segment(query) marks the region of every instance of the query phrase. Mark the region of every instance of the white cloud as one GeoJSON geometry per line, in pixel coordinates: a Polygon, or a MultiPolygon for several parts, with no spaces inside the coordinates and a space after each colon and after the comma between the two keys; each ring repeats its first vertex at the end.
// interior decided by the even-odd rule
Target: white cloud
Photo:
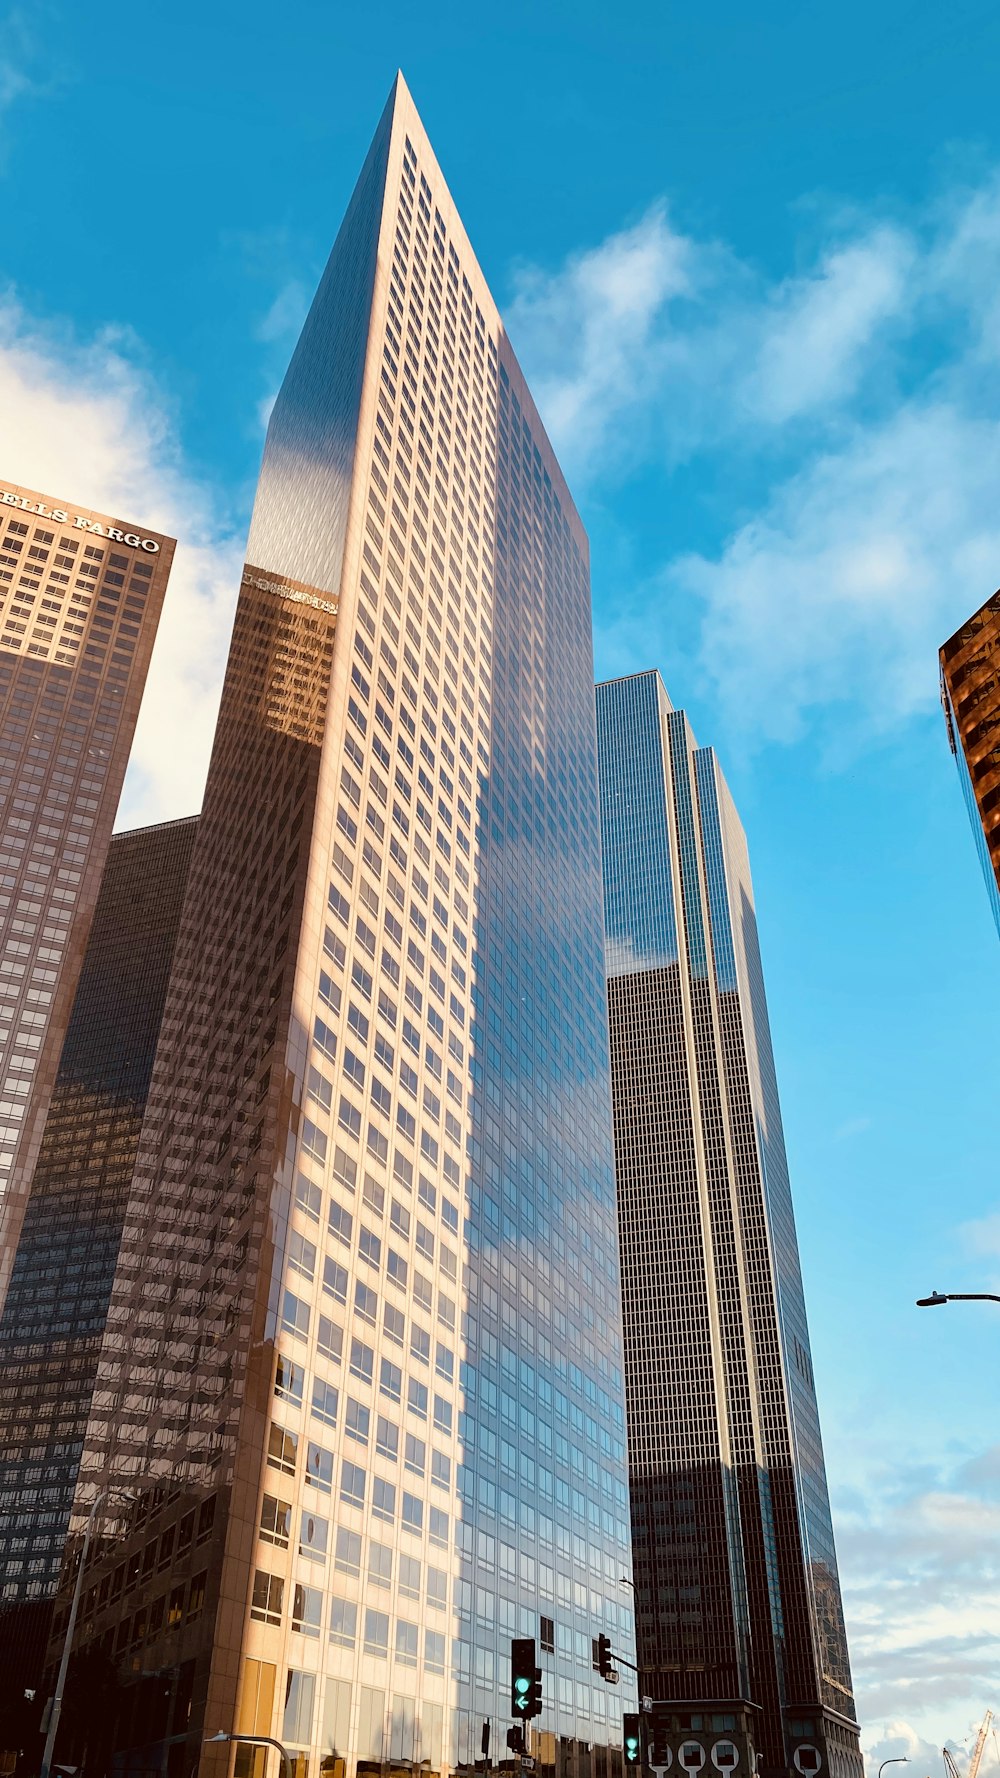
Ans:
{"type": "Polygon", "coordinates": [[[800,473],[778,486],[761,511],[731,536],[716,557],[690,556],[669,565],[664,589],[674,600],[696,598],[703,613],[701,670],[734,726],[777,740],[796,740],[818,707],[843,717],[860,707],[868,730],[885,729],[936,704],[938,646],[994,587],[1000,562],[1000,428],[947,402],[903,404],[882,423],[853,426],[835,447],[812,456],[800,473]]]}
{"type": "Polygon", "coordinates": [[[996,1211],[983,1218],[967,1222],[960,1226],[959,1234],[967,1251],[976,1256],[1000,1257],[1000,1211],[996,1211]]]}
{"type": "Polygon", "coordinates": [[[1000,1209],[978,1219],[971,1220],[959,1225],[957,1232],[959,1247],[964,1254],[978,1262],[976,1268],[976,1281],[969,1286],[973,1290],[1000,1294],[1000,1209]]]}
{"type": "Polygon", "coordinates": [[[926,1769],[928,1748],[936,1749],[931,1770],[940,1774],[940,1747],[947,1736],[957,1747],[974,1729],[990,1697],[1000,1661],[1000,1631],[995,1606],[1000,1570],[1000,1448],[957,1463],[929,1468],[925,1455],[870,1472],[862,1486],[838,1513],[838,1547],[859,1713],[873,1770],[880,1760],[904,1753],[926,1769]]]}
{"type": "MultiPolygon", "coordinates": [[[[8,112],[23,99],[50,96],[57,91],[64,78],[51,44],[52,32],[44,33],[40,30],[43,20],[39,0],[30,15],[20,6],[11,7],[0,18],[0,132],[4,129],[8,112]]],[[[0,134],[0,163],[3,159],[4,137],[0,134]]]]}
{"type": "Polygon", "coordinates": [[[713,255],[672,229],[665,207],[659,204],[633,226],[610,237],[597,248],[572,256],[555,276],[531,267],[521,267],[515,275],[514,298],[504,316],[514,345],[527,368],[532,391],[568,473],[586,474],[597,460],[636,444],[616,423],[647,411],[651,381],[659,384],[667,344],[666,319],[675,300],[692,298],[707,280],[713,255]]]}
{"type": "Polygon", "coordinates": [[[200,805],[241,567],[242,535],[235,535],[225,501],[188,468],[181,452],[169,403],[143,365],[139,344],[123,330],[109,330],[86,342],[34,323],[10,296],[0,301],[0,413],[4,416],[0,472],[13,480],[179,538],[136,736],[119,819],[122,826],[188,814],[200,805]]]}
{"type": "Polygon", "coordinates": [[[887,324],[899,320],[908,303],[908,281],[914,258],[913,244],[898,230],[882,227],[861,238],[827,250],[815,272],[782,283],[756,318],[756,347],[745,370],[745,398],[752,413],[776,425],[853,395],[887,324]]]}
{"type": "Polygon", "coordinates": [[[1000,184],[999,177],[938,204],[905,228],[875,217],[832,218],[798,274],[769,283],[717,244],[677,234],[662,208],[550,275],[522,272],[511,320],[544,418],[579,485],[639,471],[645,509],[671,511],[671,474],[678,463],[712,450],[723,475],[731,464],[741,517],[717,546],[692,555],[665,554],[650,608],[618,616],[608,642],[616,668],[669,660],[697,614],[703,687],[742,736],[792,741],[813,725],[869,736],[936,708],[936,649],[1000,579],[1000,427],[1000,184]]]}

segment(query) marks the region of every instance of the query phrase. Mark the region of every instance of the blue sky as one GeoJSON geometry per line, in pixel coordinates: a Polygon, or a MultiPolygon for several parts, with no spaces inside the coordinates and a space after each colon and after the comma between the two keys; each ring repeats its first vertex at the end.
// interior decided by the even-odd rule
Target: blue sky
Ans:
{"type": "Polygon", "coordinates": [[[425,7],[176,3],[167,13],[107,1],[97,9],[44,4],[0,14],[0,466],[7,475],[158,524],[183,540],[123,811],[129,822],[184,813],[198,803],[265,415],[398,63],[402,65],[558,446],[592,540],[598,672],[658,666],[702,741],[716,743],[749,833],[858,1693],[868,1748],[938,1777],[943,1739],[959,1747],[987,1704],[999,1703],[1000,1447],[994,1395],[1000,1323],[986,1306],[918,1313],[912,1299],[931,1288],[999,1288],[1000,1196],[993,1131],[1000,956],[936,699],[936,646],[1000,582],[1000,146],[995,97],[1000,15],[992,4],[862,4],[509,5],[486,12],[432,1],[425,7]]]}

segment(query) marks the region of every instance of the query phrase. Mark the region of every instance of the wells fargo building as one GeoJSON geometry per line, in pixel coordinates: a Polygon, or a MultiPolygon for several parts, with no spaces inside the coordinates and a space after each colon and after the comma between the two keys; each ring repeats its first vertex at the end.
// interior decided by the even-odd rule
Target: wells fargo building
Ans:
{"type": "Polygon", "coordinates": [[[597,699],[615,1141],[621,1228],[637,1635],[643,1690],[662,1701],[662,1733],[681,1770],[742,1769],[858,1778],[862,1769],[798,1254],[745,837],[713,749],[697,747],[683,711],[673,711],[657,672],[600,684],[597,699]]]}
{"type": "Polygon", "coordinates": [[[262,1755],[202,1744],[216,1730],[278,1736],[310,1773],[465,1768],[478,1757],[484,1717],[502,1744],[512,1636],[534,1636],[545,1678],[534,1746],[543,1768],[602,1778],[620,1741],[620,1702],[592,1672],[591,1639],[603,1627],[630,1654],[629,1542],[617,1238],[608,1076],[587,540],[412,102],[397,79],[271,417],[217,729],[90,1426],[76,1524],[101,1486],[129,1484],[135,1504],[104,1503],[97,1554],[85,1577],[79,1642],[115,1662],[118,1690],[105,1741],[136,1767],[249,1771],[262,1755]]]}
{"type": "Polygon", "coordinates": [[[174,540],[49,495],[0,481],[0,1311],[4,1300],[116,812],[174,549],[174,540]]]}

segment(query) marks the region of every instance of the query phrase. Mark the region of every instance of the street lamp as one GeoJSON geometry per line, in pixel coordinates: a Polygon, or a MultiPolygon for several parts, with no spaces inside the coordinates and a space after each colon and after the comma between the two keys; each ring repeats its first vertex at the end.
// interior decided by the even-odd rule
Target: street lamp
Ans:
{"type": "Polygon", "coordinates": [[[81,1552],[51,1708],[40,1768],[40,1778],[50,1778],[54,1748],[61,1712],[68,1668],[90,1542],[98,1510],[111,1495],[118,1494],[129,1501],[134,1498],[116,1486],[108,1486],[99,1492],[92,1503],[86,1523],[81,1552]]]}
{"type": "Polygon", "coordinates": [[[924,1307],[939,1306],[954,1301],[985,1301],[1000,1302],[1000,1295],[988,1293],[940,1293],[934,1290],[929,1297],[917,1299],[916,1306],[924,1307]]]}
{"type": "Polygon", "coordinates": [[[881,1775],[887,1765],[895,1763],[909,1763],[908,1756],[898,1756],[883,1761],[879,1768],[878,1778],[881,1778],[881,1775]]]}
{"type": "Polygon", "coordinates": [[[227,1733],[221,1730],[205,1739],[206,1744],[215,1743],[236,1743],[277,1748],[281,1759],[283,1778],[292,1778],[294,1762],[291,1755],[279,1740],[263,1735],[227,1733]]]}

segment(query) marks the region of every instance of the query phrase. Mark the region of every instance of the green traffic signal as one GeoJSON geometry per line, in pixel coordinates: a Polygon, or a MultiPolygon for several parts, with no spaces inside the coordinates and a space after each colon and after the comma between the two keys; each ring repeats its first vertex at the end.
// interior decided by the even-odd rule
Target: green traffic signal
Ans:
{"type": "Polygon", "coordinates": [[[637,1767],[640,1763],[640,1735],[638,1714],[633,1713],[626,1713],[623,1720],[624,1763],[626,1767],[637,1767]]]}
{"type": "Polygon", "coordinates": [[[513,1714],[527,1720],[539,1715],[542,1709],[542,1672],[535,1664],[535,1644],[533,1639],[513,1639],[511,1645],[511,1709],[513,1714]]]}

